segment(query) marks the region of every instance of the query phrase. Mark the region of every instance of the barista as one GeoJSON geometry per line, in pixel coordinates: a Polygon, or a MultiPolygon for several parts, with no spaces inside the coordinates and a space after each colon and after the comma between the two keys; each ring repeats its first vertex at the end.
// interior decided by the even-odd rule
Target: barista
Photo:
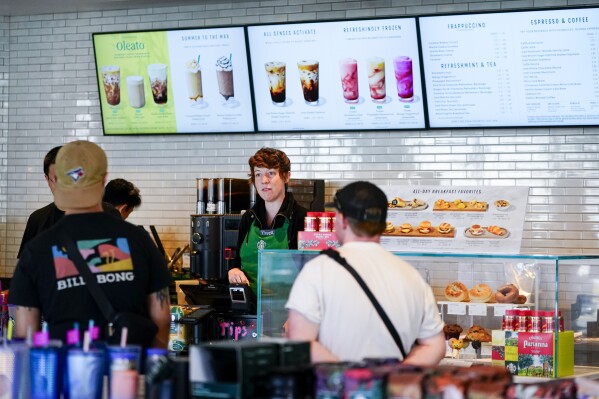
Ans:
{"type": "Polygon", "coordinates": [[[257,286],[258,262],[258,250],[263,249],[297,249],[298,231],[302,230],[307,210],[295,201],[292,193],[286,191],[290,177],[290,160],[284,152],[276,149],[263,147],[249,159],[250,173],[250,181],[254,186],[258,195],[254,206],[241,217],[237,246],[238,250],[235,258],[229,267],[228,276],[230,284],[248,284],[255,293],[257,286]]]}

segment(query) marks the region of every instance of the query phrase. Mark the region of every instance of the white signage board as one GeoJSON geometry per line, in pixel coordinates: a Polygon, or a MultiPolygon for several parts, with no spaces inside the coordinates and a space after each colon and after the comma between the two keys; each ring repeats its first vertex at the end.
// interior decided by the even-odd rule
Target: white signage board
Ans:
{"type": "Polygon", "coordinates": [[[381,186],[388,198],[389,204],[387,219],[387,228],[381,240],[382,245],[390,251],[413,252],[467,253],[489,253],[516,254],[520,252],[529,187],[474,187],[436,186],[381,186]]]}

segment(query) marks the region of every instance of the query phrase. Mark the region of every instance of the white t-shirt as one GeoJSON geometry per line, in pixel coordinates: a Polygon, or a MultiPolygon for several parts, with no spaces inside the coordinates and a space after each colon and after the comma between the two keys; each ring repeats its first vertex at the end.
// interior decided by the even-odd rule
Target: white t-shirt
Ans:
{"type": "MultiPolygon", "coordinates": [[[[286,308],[295,310],[312,322],[320,324],[318,341],[343,361],[358,361],[364,358],[401,357],[400,351],[374,307],[353,276],[334,260],[324,254],[307,263],[300,272],[292,287],[286,308]]],[[[416,340],[430,338],[442,331],[443,325],[432,291],[416,269],[375,242],[350,242],[338,249],[340,253],[362,278],[378,300],[399,333],[405,350],[409,352],[416,340]]]]}

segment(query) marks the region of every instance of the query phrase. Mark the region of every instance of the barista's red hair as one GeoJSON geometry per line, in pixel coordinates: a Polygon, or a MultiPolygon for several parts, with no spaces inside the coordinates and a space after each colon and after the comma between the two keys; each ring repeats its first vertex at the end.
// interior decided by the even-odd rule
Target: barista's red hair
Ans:
{"type": "Polygon", "coordinates": [[[286,154],[282,151],[274,148],[263,147],[254,154],[248,161],[250,168],[250,175],[249,177],[252,184],[255,182],[254,173],[254,168],[258,167],[278,170],[280,176],[284,179],[287,177],[290,171],[290,161],[286,154]]]}

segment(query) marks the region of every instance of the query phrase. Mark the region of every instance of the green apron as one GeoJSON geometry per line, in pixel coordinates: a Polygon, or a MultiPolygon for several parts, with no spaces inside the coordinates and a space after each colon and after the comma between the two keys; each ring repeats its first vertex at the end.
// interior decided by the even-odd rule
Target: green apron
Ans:
{"type": "Polygon", "coordinates": [[[256,224],[256,220],[253,221],[248,232],[247,237],[242,246],[240,254],[242,269],[249,281],[251,289],[256,292],[257,287],[258,265],[258,251],[264,249],[289,249],[287,235],[289,222],[286,218],[284,224],[281,228],[265,230],[261,230],[256,224]]]}

